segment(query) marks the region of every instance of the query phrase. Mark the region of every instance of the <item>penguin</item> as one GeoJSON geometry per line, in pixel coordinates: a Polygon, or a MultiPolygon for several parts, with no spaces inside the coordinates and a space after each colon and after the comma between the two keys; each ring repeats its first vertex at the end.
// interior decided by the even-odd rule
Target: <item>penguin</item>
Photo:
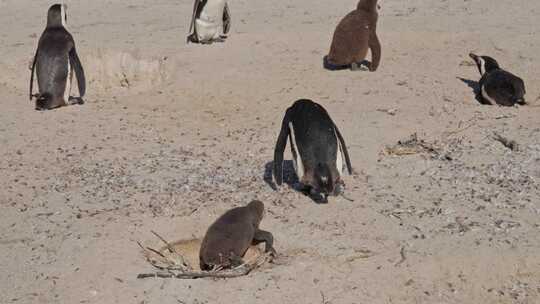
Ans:
{"type": "Polygon", "coordinates": [[[189,33],[187,37],[187,42],[207,44],[218,41],[219,42],[223,42],[230,29],[231,19],[227,0],[195,0],[193,10],[189,33]]]}
{"type": "Polygon", "coordinates": [[[276,252],[273,246],[273,236],[270,232],[259,229],[260,223],[264,215],[264,205],[261,201],[253,200],[247,206],[234,208],[228,211],[218,218],[208,229],[202,242],[199,254],[200,264],[201,270],[209,271],[218,268],[229,268],[241,265],[243,263],[242,258],[251,245],[265,242],[265,252],[268,252],[275,256],[276,252]]]}
{"type": "Polygon", "coordinates": [[[283,156],[287,141],[289,138],[294,165],[300,184],[300,190],[305,193],[317,197],[323,196],[323,202],[327,202],[328,195],[341,195],[343,184],[341,177],[343,170],[344,160],[349,173],[352,174],[352,168],[345,142],[339,130],[325,109],[320,105],[308,99],[300,99],[288,108],[283,119],[281,128],[274,151],[274,167],[273,171],[275,180],[278,185],[282,184],[283,168],[283,156]]]}
{"type": "Polygon", "coordinates": [[[381,45],[376,32],[378,14],[377,10],[381,7],[377,5],[377,0],[360,0],[357,6],[357,9],[351,12],[342,19],[336,27],[330,49],[329,54],[323,58],[323,64],[324,68],[331,71],[348,69],[355,70],[360,70],[364,64],[371,72],[376,71],[380,63],[381,57],[381,45]],[[365,60],[369,49],[371,52],[371,63],[365,60]]]}
{"type": "Polygon", "coordinates": [[[62,4],[54,4],[48,9],[47,23],[46,27],[39,40],[38,47],[35,54],[31,69],[30,86],[30,101],[36,96],[36,110],[46,110],[56,108],[70,104],[70,94],[73,70],[77,79],[80,97],[77,102],[82,104],[82,98],[85,94],[85,76],[83,68],[76,51],[75,44],[72,36],[65,27],[67,22],[66,5],[62,4]],[[39,92],[38,94],[33,94],[34,72],[37,77],[39,92]]]}
{"type": "Polygon", "coordinates": [[[485,104],[497,104],[503,106],[525,105],[526,103],[524,96],[526,93],[524,83],[522,79],[500,68],[500,67],[497,61],[491,57],[487,56],[480,56],[470,53],[469,55],[475,62],[481,75],[481,78],[479,82],[479,89],[477,98],[485,104]]]}

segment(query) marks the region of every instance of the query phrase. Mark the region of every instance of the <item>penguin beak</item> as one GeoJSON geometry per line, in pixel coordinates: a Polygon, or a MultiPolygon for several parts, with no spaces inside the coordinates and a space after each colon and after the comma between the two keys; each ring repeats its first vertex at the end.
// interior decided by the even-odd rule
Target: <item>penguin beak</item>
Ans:
{"type": "Polygon", "coordinates": [[[472,53],[470,53],[469,56],[476,62],[478,62],[478,56],[472,53]]]}

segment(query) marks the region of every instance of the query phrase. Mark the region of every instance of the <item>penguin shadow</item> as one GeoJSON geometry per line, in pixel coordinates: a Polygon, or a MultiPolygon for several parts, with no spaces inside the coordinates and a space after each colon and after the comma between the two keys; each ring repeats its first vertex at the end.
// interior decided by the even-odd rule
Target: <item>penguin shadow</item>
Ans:
{"type": "Polygon", "coordinates": [[[486,103],[485,100],[482,99],[480,93],[480,89],[479,82],[468,79],[462,78],[463,77],[456,77],[464,83],[470,88],[472,89],[475,96],[475,100],[484,105],[490,103],[486,103]]]}
{"type": "MultiPolygon", "coordinates": [[[[285,160],[283,163],[283,183],[287,185],[292,189],[303,194],[308,197],[312,200],[317,204],[324,204],[328,203],[327,199],[321,195],[315,195],[306,190],[302,188],[299,180],[296,174],[292,160],[285,160]]],[[[264,176],[263,179],[267,183],[269,187],[275,191],[278,191],[278,185],[274,182],[273,177],[273,160],[265,164],[264,176]]]]}

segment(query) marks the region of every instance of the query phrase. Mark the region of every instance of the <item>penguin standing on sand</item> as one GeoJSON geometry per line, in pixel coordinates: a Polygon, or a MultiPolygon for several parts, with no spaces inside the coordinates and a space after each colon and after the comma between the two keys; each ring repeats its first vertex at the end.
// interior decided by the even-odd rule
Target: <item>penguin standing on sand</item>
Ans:
{"type": "Polygon", "coordinates": [[[380,63],[381,57],[381,45],[376,32],[379,7],[376,0],[360,0],[357,5],[357,9],[346,15],[338,24],[334,32],[333,38],[328,55],[323,58],[323,65],[325,69],[334,71],[347,69],[356,70],[361,70],[361,65],[366,65],[370,71],[376,71],[380,63]],[[365,60],[369,49],[371,52],[371,63],[365,60]]]}
{"type": "Polygon", "coordinates": [[[513,106],[517,104],[523,105],[526,104],[524,97],[526,92],[524,83],[522,79],[500,68],[496,60],[488,56],[480,56],[470,53],[469,55],[475,62],[481,75],[481,78],[479,82],[479,89],[478,96],[481,101],[486,104],[496,104],[504,106],[513,106]]]}
{"type": "Polygon", "coordinates": [[[70,97],[71,83],[74,69],[77,80],[80,96],[79,103],[82,103],[82,98],[85,93],[85,77],[83,68],[76,52],[75,43],[71,34],[65,28],[67,20],[66,10],[66,6],[62,4],[56,4],[49,7],[46,27],[40,38],[31,69],[30,90],[30,100],[36,96],[36,110],[45,110],[52,109],[70,104],[70,97]],[[33,94],[33,85],[34,73],[36,73],[39,91],[39,94],[33,94]]]}
{"type": "Polygon", "coordinates": [[[345,160],[349,175],[353,173],[347,149],[342,135],[324,108],[320,105],[310,100],[303,99],[295,102],[286,112],[275,148],[274,161],[274,176],[277,184],[282,185],[283,168],[283,156],[288,137],[290,142],[293,160],[302,191],[311,195],[324,195],[324,202],[328,196],[341,194],[343,183],[341,177],[345,160]]]}
{"type": "Polygon", "coordinates": [[[231,18],[228,6],[227,0],[195,0],[190,27],[190,31],[187,38],[187,42],[190,42],[208,44],[214,42],[223,42],[230,29],[231,18]]]}

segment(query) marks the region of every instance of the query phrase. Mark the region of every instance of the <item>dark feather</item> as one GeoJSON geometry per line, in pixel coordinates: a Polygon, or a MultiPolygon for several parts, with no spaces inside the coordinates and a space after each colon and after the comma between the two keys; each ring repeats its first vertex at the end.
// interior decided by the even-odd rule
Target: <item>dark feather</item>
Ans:
{"type": "Polygon", "coordinates": [[[77,54],[75,47],[73,47],[70,52],[69,55],[70,64],[71,64],[75,71],[76,77],[78,82],[79,94],[81,98],[85,95],[86,87],[85,88],[86,82],[85,77],[84,70],[77,54]]]}
{"type": "Polygon", "coordinates": [[[38,54],[38,50],[37,50],[35,55],[33,61],[31,69],[31,76],[30,80],[29,97],[31,101],[33,97],[33,90],[34,76],[37,59],[38,54]]]}
{"type": "Polygon", "coordinates": [[[277,185],[281,185],[283,180],[283,163],[284,153],[286,146],[290,130],[288,125],[290,121],[290,109],[288,109],[283,119],[282,125],[275,148],[274,157],[274,175],[277,185]]]}

